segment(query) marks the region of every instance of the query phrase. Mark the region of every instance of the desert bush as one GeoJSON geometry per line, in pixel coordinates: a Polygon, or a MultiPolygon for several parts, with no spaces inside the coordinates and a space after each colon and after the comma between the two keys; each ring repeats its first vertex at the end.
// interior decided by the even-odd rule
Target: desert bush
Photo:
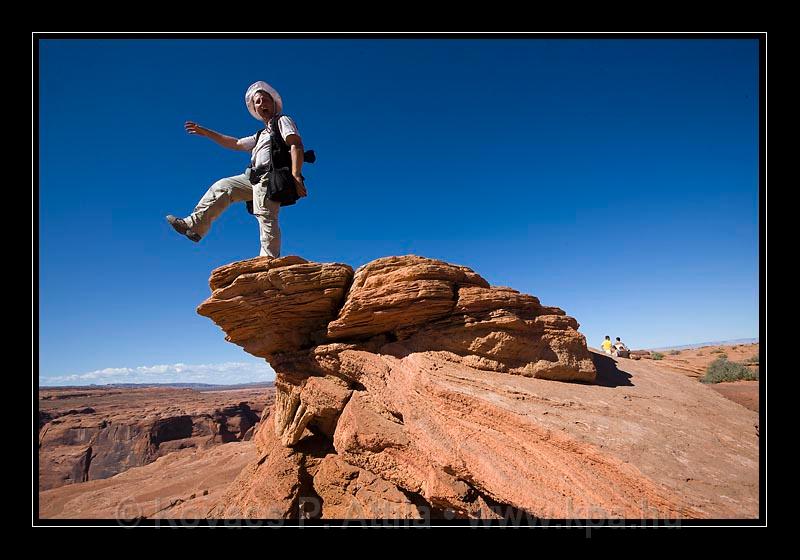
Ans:
{"type": "Polygon", "coordinates": [[[754,371],[740,363],[727,361],[727,358],[722,357],[709,364],[705,376],[700,380],[704,383],[717,383],[726,381],[749,380],[757,380],[759,376],[758,368],[754,371]]]}
{"type": "Polygon", "coordinates": [[[654,360],[661,360],[664,358],[664,354],[657,352],[652,352],[651,357],[654,360]]]}

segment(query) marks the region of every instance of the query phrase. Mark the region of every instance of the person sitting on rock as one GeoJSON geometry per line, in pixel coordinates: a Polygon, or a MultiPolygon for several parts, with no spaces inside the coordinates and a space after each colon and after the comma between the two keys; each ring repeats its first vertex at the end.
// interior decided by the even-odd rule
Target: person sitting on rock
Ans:
{"type": "Polygon", "coordinates": [[[616,341],[613,345],[614,349],[614,355],[620,357],[625,357],[629,356],[629,350],[621,340],[620,337],[616,337],[616,341]]]}
{"type": "Polygon", "coordinates": [[[602,350],[607,354],[611,355],[612,351],[612,343],[610,337],[611,336],[606,335],[604,340],[601,345],[602,350]]]}
{"type": "MultiPolygon", "coordinates": [[[[266,172],[263,176],[252,179],[251,174],[242,174],[221,179],[211,186],[188,217],[182,219],[171,215],[166,216],[167,221],[179,233],[198,243],[207,233],[213,221],[233,202],[252,201],[253,213],[258,219],[261,245],[260,256],[280,257],[281,233],[277,218],[281,203],[267,199],[266,172]]],[[[185,130],[191,135],[198,135],[207,137],[224,147],[234,150],[251,152],[251,165],[248,171],[257,169],[264,170],[270,166],[271,153],[272,118],[281,113],[283,106],[281,97],[275,89],[265,82],[259,81],[251,85],[245,93],[245,103],[251,115],[267,126],[262,132],[243,138],[237,138],[221,134],[190,121],[185,122],[185,130]]],[[[289,116],[283,115],[277,119],[278,131],[290,149],[292,175],[295,181],[298,195],[303,198],[307,193],[301,171],[304,155],[303,144],[295,123],[289,116]]]]}

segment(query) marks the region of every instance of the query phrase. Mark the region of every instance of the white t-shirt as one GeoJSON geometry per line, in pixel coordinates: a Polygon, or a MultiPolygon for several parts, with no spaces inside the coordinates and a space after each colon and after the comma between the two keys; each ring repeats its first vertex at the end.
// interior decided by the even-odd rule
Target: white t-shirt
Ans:
{"type": "MultiPolygon", "coordinates": [[[[246,137],[238,139],[237,144],[243,151],[251,151],[251,159],[256,167],[264,165],[269,165],[271,156],[270,150],[271,144],[271,121],[261,134],[256,144],[256,134],[246,137]]],[[[283,115],[278,120],[278,124],[280,132],[284,140],[291,134],[299,135],[296,124],[290,117],[283,115]]]]}

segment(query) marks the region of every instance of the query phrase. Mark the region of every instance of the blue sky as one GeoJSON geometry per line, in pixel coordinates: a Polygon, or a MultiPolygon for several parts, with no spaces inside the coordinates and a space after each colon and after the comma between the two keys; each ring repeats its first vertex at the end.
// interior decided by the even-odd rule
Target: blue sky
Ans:
{"type": "Polygon", "coordinates": [[[318,153],[318,163],[304,166],[310,197],[282,211],[283,254],[359,266],[381,256],[417,254],[471,267],[493,284],[514,287],[576,317],[591,346],[598,346],[604,335],[621,336],[631,347],[644,348],[758,336],[758,44],[756,40],[489,40],[344,40],[47,40],[40,41],[39,152],[39,374],[41,384],[161,381],[242,382],[268,380],[273,374],[265,363],[224,340],[223,332],[194,310],[209,294],[207,279],[212,268],[259,254],[258,225],[240,203],[229,208],[199,245],[177,235],[163,219],[167,213],[186,216],[213,181],[243,172],[249,154],[225,150],[208,139],[185,134],[182,123],[188,119],[233,137],[251,135],[260,127],[243,105],[247,85],[263,79],[278,89],[307,146],[318,153]]]}

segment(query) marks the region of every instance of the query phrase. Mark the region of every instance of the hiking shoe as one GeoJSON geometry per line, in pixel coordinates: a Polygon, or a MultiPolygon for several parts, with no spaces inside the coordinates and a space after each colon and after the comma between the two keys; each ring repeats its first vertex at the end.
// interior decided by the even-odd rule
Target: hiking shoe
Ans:
{"type": "Polygon", "coordinates": [[[201,238],[200,236],[191,230],[184,220],[176,217],[172,215],[167,215],[166,219],[171,226],[179,233],[186,236],[191,240],[195,242],[199,242],[201,238]]]}

